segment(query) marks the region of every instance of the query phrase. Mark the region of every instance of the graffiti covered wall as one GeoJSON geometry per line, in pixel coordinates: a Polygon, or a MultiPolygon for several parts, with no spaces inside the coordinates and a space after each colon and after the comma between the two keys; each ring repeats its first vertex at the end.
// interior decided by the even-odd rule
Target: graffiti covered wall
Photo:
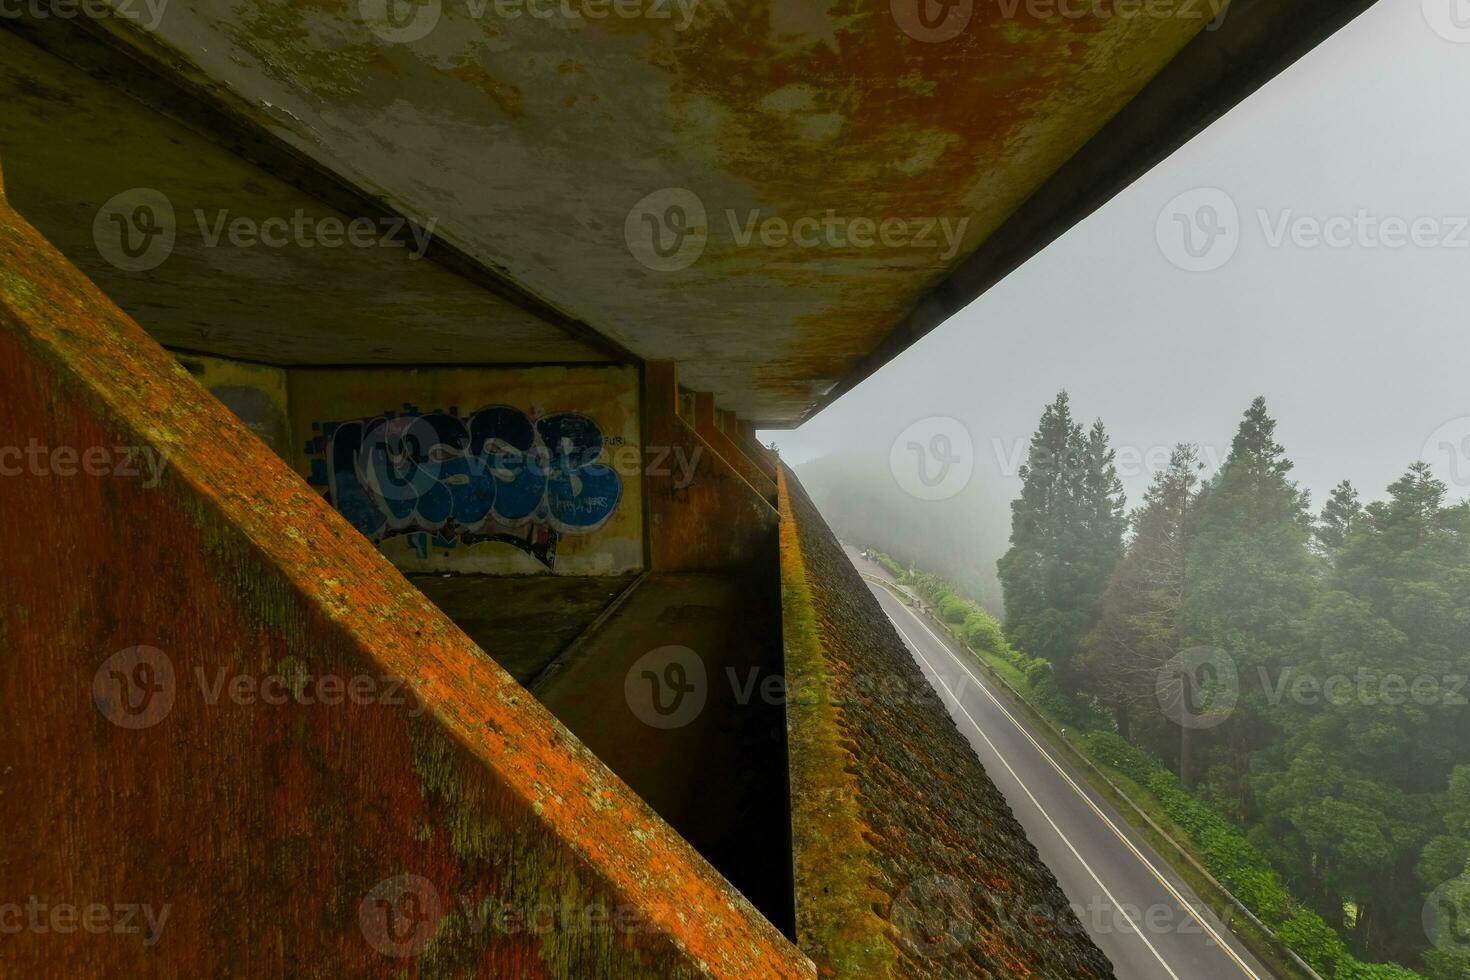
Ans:
{"type": "Polygon", "coordinates": [[[644,567],[637,369],[621,366],[582,367],[386,369],[293,369],[289,374],[291,416],[297,455],[291,462],[326,499],[403,570],[491,574],[613,575],[644,567]]]}

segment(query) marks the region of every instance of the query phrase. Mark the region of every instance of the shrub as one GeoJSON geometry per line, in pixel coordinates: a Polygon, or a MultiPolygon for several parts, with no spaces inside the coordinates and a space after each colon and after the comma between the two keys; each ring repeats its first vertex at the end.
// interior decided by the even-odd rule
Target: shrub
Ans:
{"type": "Polygon", "coordinates": [[[907,575],[906,570],[887,554],[880,552],[872,552],[874,558],[880,566],[893,575],[901,580],[907,575]]]}
{"type": "Polygon", "coordinates": [[[972,613],[972,606],[964,600],[952,594],[944,594],[938,602],[940,617],[944,622],[952,624],[962,624],[972,613]]]}
{"type": "Polygon", "coordinates": [[[1009,648],[1000,625],[987,613],[981,610],[974,610],[964,620],[961,632],[963,638],[971,647],[994,654],[1005,656],[1009,659],[1013,654],[1009,648]]]}

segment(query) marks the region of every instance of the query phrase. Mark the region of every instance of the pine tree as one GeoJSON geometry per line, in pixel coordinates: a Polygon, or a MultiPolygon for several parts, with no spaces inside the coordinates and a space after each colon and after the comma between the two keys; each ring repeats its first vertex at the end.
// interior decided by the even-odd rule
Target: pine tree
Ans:
{"type": "Polygon", "coordinates": [[[1081,485],[1082,495],[1080,513],[1083,560],[1088,563],[1088,578],[1093,581],[1104,582],[1123,554],[1123,535],[1127,527],[1124,490],[1115,465],[1116,453],[1111,447],[1101,419],[1095,421],[1087,435],[1082,454],[1084,467],[1081,485]]]}
{"type": "Polygon", "coordinates": [[[1198,452],[1194,446],[1180,445],[1173,450],[1168,468],[1155,476],[1143,499],[1143,505],[1128,516],[1133,535],[1125,556],[1116,566],[1101,600],[1098,623],[1084,642],[1078,668],[1086,689],[1112,710],[1119,734],[1160,748],[1165,755],[1172,755],[1173,735],[1164,728],[1155,686],[1160,668],[1185,646],[1183,615],[1189,592],[1188,566],[1198,508],[1201,501],[1198,452]]]}
{"type": "Polygon", "coordinates": [[[1262,678],[1290,661],[1297,639],[1292,627],[1308,609],[1315,592],[1317,564],[1308,547],[1312,528],[1307,497],[1288,476],[1294,466],[1275,439],[1276,423],[1259,396],[1245,412],[1228,456],[1210,486],[1190,563],[1191,592],[1185,618],[1193,642],[1224,651],[1241,671],[1243,697],[1229,723],[1211,731],[1182,733],[1180,776],[1189,785],[1214,762],[1221,764],[1219,793],[1242,804],[1245,770],[1250,752],[1266,744],[1271,734],[1261,720],[1262,678]]]}
{"type": "Polygon", "coordinates": [[[1005,600],[1007,637],[1013,645],[1061,666],[1071,657],[1094,617],[1096,601],[1121,553],[1124,526],[1122,489],[1114,463],[1114,454],[1100,421],[1087,433],[1072,418],[1068,394],[1064,390],[1044,411],[1020,474],[1023,485],[1020,497],[1013,502],[1011,548],[998,564],[1005,600]]]}
{"type": "Polygon", "coordinates": [[[1343,481],[1334,488],[1317,521],[1315,535],[1320,547],[1325,554],[1332,555],[1343,547],[1362,513],[1362,509],[1357,492],[1349,481],[1343,481]]]}
{"type": "Polygon", "coordinates": [[[1275,665],[1290,644],[1290,622],[1302,613],[1313,595],[1315,567],[1307,546],[1311,529],[1307,495],[1287,476],[1294,466],[1274,437],[1276,421],[1268,414],[1264,398],[1257,397],[1245,413],[1229,454],[1211,485],[1209,500],[1203,512],[1191,570],[1194,582],[1188,618],[1193,633],[1201,641],[1224,649],[1243,666],[1275,665]]]}

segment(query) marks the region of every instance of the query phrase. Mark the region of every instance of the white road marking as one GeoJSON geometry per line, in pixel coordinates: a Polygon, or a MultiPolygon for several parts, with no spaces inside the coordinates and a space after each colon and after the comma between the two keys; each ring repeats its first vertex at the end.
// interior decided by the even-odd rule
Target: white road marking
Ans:
{"type": "Polygon", "coordinates": [[[1179,980],[1177,975],[1116,899],[1043,807],[947,684],[928,659],[897,622],[893,622],[896,628],[917,656],[928,666],[936,681],[944,690],[1005,767],[1053,830],[1096,883],[1121,916],[1150,951],[1170,977],[1179,980]]]}
{"type": "MultiPolygon", "coordinates": [[[[1262,980],[1208,922],[1197,913],[1190,904],[1060,766],[1050,754],[988,689],[984,683],[910,607],[900,603],[909,616],[934,639],[939,646],[965,673],[979,682],[980,689],[1111,831],[1180,905],[1208,934],[1220,949],[1252,980],[1262,980]]],[[[890,620],[903,638],[930,668],[936,679],[955,700],[957,706],[994,751],[994,745],[906,632],[890,615],[890,620]]],[[[1006,760],[996,750],[996,755],[1074,854],[1106,893],[1106,889],[1046,813],[1006,760]]],[[[1155,956],[1163,962],[1157,951],[1144,939],[1155,956]]],[[[1142,934],[1129,919],[1140,939],[1142,934]]],[[[1109,893],[1108,898],[1117,907],[1117,903],[1109,893]]],[[[1172,977],[1176,975],[1164,964],[1172,977]]]]}

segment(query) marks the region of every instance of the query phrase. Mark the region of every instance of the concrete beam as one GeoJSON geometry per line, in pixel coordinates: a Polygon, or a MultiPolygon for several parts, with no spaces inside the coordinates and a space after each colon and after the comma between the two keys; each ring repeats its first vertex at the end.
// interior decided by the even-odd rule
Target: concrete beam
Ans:
{"type": "Polygon", "coordinates": [[[776,486],[773,478],[765,473],[749,457],[745,451],[720,424],[722,412],[716,406],[713,394],[708,392],[695,392],[695,431],[766,500],[774,504],[776,497],[776,486]]]}
{"type": "Polygon", "coordinates": [[[772,549],[779,521],[775,507],[713,446],[679,415],[680,396],[675,363],[667,361],[648,361],[644,367],[644,394],[645,498],[648,502],[649,563],[651,571],[686,571],[719,569],[746,564],[772,549]]]}
{"type": "Polygon", "coordinates": [[[0,893],[82,908],[132,906],[142,934],[73,935],[32,929],[7,939],[5,959],[17,976],[278,976],[286,964],[329,964],[339,974],[816,976],[812,965],[591,753],[418,592],[269,449],[4,203],[0,195],[0,433],[25,451],[0,455],[0,576],[6,597],[0,605],[0,736],[8,751],[0,824],[25,844],[0,861],[0,893]],[[536,935],[497,928],[499,909],[525,918],[549,905],[575,912],[536,935]]]}

